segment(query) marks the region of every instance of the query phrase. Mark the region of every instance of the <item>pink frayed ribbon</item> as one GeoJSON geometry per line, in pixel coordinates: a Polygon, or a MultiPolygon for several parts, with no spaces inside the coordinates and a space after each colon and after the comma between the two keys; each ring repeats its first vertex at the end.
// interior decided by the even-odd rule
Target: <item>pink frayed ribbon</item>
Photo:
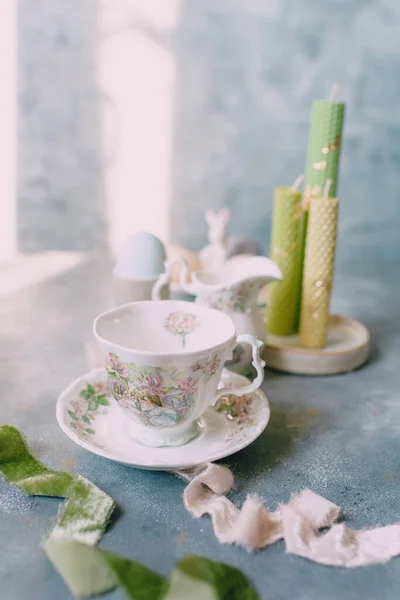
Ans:
{"type": "Polygon", "coordinates": [[[363,566],[386,562],[400,554],[400,524],[373,529],[356,531],[342,523],[334,524],[340,513],[339,507],[310,490],[306,490],[295,496],[286,504],[282,504],[274,513],[265,509],[263,498],[249,494],[240,511],[225,495],[233,486],[233,476],[230,470],[225,466],[210,463],[185,471],[176,471],[177,475],[189,482],[183,496],[185,508],[197,519],[206,514],[210,515],[216,537],[222,543],[236,544],[250,550],[263,548],[284,538],[286,551],[325,565],[348,567],[363,566]],[[328,527],[328,532],[320,533],[319,529],[328,527]]]}

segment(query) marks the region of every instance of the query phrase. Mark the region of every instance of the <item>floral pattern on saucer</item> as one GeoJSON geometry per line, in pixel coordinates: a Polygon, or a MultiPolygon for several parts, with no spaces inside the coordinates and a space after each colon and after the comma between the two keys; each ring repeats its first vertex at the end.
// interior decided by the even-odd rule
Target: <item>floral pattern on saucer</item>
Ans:
{"type": "Polygon", "coordinates": [[[89,383],[82,389],[77,397],[71,400],[67,410],[70,420],[70,427],[76,431],[82,439],[86,439],[90,436],[96,433],[94,427],[94,422],[99,412],[103,414],[107,413],[107,407],[111,404],[106,396],[107,390],[107,384],[103,381],[99,381],[93,384],[89,383]]]}
{"type": "Polygon", "coordinates": [[[195,401],[194,397],[198,390],[199,379],[191,376],[173,367],[158,367],[142,365],[138,366],[133,363],[123,363],[117,355],[109,353],[106,359],[106,369],[113,394],[120,406],[134,415],[141,424],[156,428],[173,427],[184,422],[190,414],[195,401]]]}
{"type": "Polygon", "coordinates": [[[191,313],[181,312],[174,312],[170,313],[164,323],[164,327],[171,333],[175,335],[180,336],[182,340],[182,345],[185,349],[186,336],[192,332],[197,325],[196,321],[196,315],[191,313]]]}
{"type": "MultiPolygon", "coordinates": [[[[248,437],[260,429],[264,416],[255,406],[259,401],[259,396],[257,392],[255,394],[239,396],[232,394],[226,394],[220,397],[216,404],[214,410],[219,413],[225,416],[230,425],[228,431],[225,436],[226,442],[233,445],[240,444],[248,437]]],[[[227,376],[228,371],[224,370],[223,384],[228,386],[232,384],[231,374],[227,376]]]]}
{"type": "MultiPolygon", "coordinates": [[[[270,414],[268,400],[262,391],[258,390],[237,404],[238,396],[228,394],[221,398],[218,407],[209,407],[201,418],[203,433],[182,447],[160,448],[146,447],[134,441],[127,433],[129,429],[124,427],[126,420],[115,399],[105,393],[107,384],[105,368],[97,368],[74,381],[64,390],[58,399],[56,414],[58,423],[66,435],[76,443],[87,450],[105,458],[123,464],[139,468],[158,470],[178,470],[221,459],[240,451],[254,441],[264,430],[269,420],[270,414]],[[96,433],[90,434],[86,432],[80,433],[75,424],[76,419],[71,418],[70,411],[76,413],[77,401],[81,397],[81,392],[93,394],[92,389],[105,395],[110,406],[100,405],[95,413],[95,428],[90,414],[91,428],[96,433]]],[[[233,385],[250,383],[246,378],[223,369],[221,385],[233,385]]],[[[83,402],[78,413],[85,414],[83,402]]]]}
{"type": "Polygon", "coordinates": [[[236,421],[238,423],[242,423],[250,420],[253,410],[253,401],[251,396],[237,396],[233,394],[226,394],[217,401],[216,407],[216,411],[224,414],[229,418],[236,421]]]}

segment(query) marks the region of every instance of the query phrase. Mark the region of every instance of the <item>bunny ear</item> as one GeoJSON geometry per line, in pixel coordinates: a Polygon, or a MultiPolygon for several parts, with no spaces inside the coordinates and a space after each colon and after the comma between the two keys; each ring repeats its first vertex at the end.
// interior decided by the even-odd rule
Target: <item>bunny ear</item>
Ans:
{"type": "Polygon", "coordinates": [[[211,209],[207,209],[204,213],[205,219],[207,223],[208,224],[210,225],[216,215],[215,214],[211,209]]]}
{"type": "Polygon", "coordinates": [[[219,212],[219,216],[221,217],[224,224],[226,224],[230,221],[231,215],[230,209],[228,208],[222,208],[219,212]]]}

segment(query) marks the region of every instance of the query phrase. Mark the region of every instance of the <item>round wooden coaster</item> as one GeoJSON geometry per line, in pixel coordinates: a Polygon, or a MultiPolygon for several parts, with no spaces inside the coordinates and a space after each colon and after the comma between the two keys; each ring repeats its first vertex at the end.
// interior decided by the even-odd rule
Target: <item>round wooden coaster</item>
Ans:
{"type": "Polygon", "coordinates": [[[370,346],[370,336],[366,327],[357,321],[340,315],[331,315],[330,320],[326,347],[322,349],[308,349],[301,346],[298,335],[284,337],[268,334],[263,353],[263,357],[269,367],[277,370],[295,374],[318,375],[328,375],[349,372],[361,366],[368,358],[370,346]]]}

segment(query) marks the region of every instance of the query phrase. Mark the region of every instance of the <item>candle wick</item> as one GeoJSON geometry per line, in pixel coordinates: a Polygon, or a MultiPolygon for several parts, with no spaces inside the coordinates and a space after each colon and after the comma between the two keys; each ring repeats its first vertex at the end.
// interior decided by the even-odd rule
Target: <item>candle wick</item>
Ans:
{"type": "Polygon", "coordinates": [[[304,174],[300,174],[296,179],[291,188],[291,191],[297,191],[299,188],[304,178],[304,174]]]}
{"type": "Polygon", "coordinates": [[[332,86],[329,98],[329,102],[333,103],[335,100],[336,95],[338,91],[339,85],[336,83],[332,86]]]}
{"type": "Polygon", "coordinates": [[[326,199],[328,198],[329,193],[332,182],[332,179],[327,179],[324,187],[323,194],[323,198],[326,199]]]}

